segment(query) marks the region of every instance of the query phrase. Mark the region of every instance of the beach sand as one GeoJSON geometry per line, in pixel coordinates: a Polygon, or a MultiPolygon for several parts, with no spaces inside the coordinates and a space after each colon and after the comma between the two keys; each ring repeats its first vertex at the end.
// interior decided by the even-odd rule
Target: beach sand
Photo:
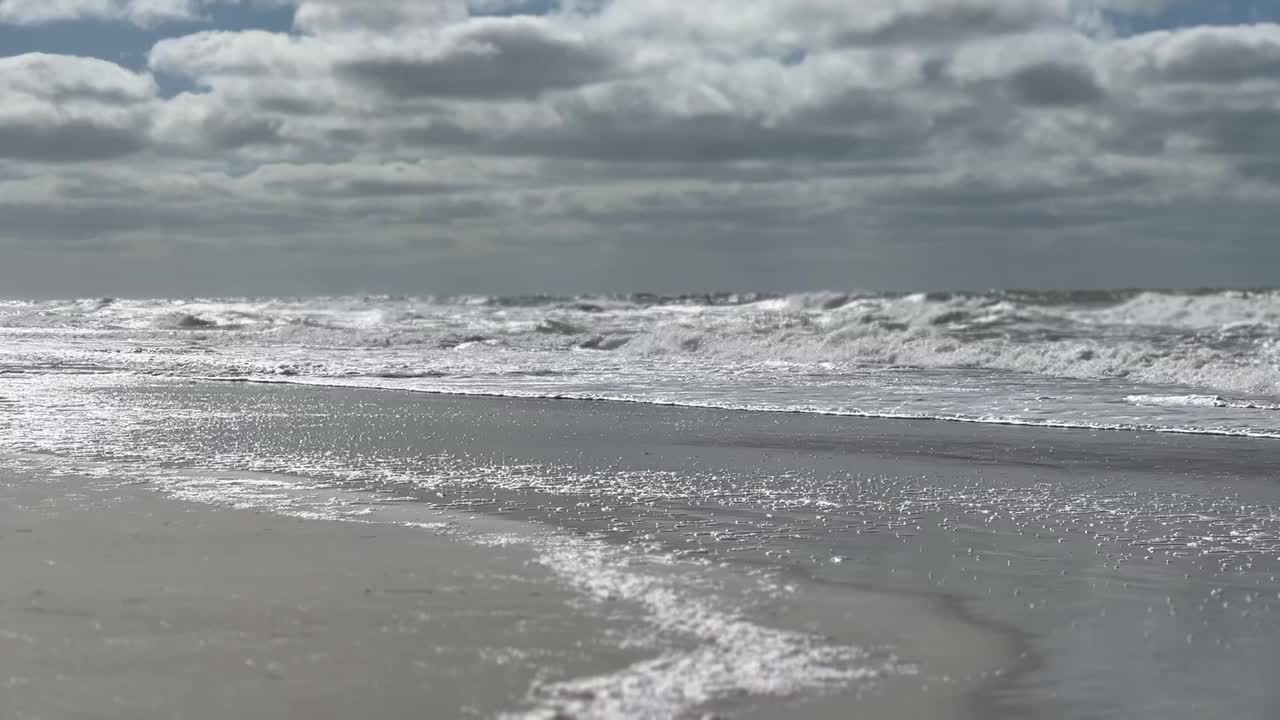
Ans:
{"type": "MultiPolygon", "coordinates": [[[[620,650],[615,636],[627,613],[592,606],[553,578],[526,546],[482,546],[454,533],[400,524],[303,519],[259,511],[228,509],[168,497],[145,485],[7,471],[0,478],[0,717],[16,720],[294,718],[488,718],[522,709],[535,682],[609,673],[646,658],[643,649],[620,650]]],[[[889,644],[904,663],[920,663],[921,672],[850,686],[845,693],[794,698],[746,698],[697,710],[725,717],[860,718],[937,718],[974,716],[973,694],[1013,663],[1009,639],[953,615],[932,600],[812,585],[767,609],[768,621],[863,646],[889,644]]]]}
{"type": "Polygon", "coordinates": [[[4,573],[0,606],[0,717],[35,720],[179,718],[481,718],[518,707],[534,679],[528,664],[512,661],[525,653],[543,653],[548,672],[577,673],[630,661],[629,655],[593,641],[608,629],[606,622],[571,608],[572,594],[558,587],[519,548],[485,548],[419,529],[291,518],[260,512],[226,510],[169,499],[147,489],[77,480],[9,476],[0,485],[0,565],[4,573]]]}

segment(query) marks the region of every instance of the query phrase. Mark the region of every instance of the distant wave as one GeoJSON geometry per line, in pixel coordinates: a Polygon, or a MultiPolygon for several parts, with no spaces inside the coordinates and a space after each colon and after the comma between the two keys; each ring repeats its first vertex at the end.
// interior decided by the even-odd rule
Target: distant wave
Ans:
{"type": "Polygon", "coordinates": [[[365,378],[435,381],[453,391],[590,395],[828,412],[863,409],[878,416],[898,414],[1080,426],[1215,428],[1252,432],[1280,426],[1267,412],[1280,409],[1280,290],[1153,291],[1135,289],[892,293],[837,291],[794,294],[758,293],[399,297],[131,299],[0,302],[0,365],[53,372],[88,366],[110,372],[203,377],[274,376],[302,380],[365,378]]]}
{"type": "Polygon", "coordinates": [[[1234,394],[1280,395],[1280,291],[1022,291],[991,292],[878,293],[832,292],[785,295],[762,293],[492,297],[260,299],[74,301],[0,304],[0,329],[76,329],[142,340],[148,331],[220,330],[223,344],[363,348],[425,346],[454,351],[480,344],[543,352],[577,349],[644,357],[681,356],[728,364],[771,362],[1001,370],[1055,377],[1137,380],[1145,383],[1195,386],[1234,394]]]}
{"type": "Polygon", "coordinates": [[[189,313],[176,313],[171,316],[165,317],[162,321],[159,326],[167,328],[188,329],[211,329],[221,327],[217,321],[200,317],[189,313]]]}

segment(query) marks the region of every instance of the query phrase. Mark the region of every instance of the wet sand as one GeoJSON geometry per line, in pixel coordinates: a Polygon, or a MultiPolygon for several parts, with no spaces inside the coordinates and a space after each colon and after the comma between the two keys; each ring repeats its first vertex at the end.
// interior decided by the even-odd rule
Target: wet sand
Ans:
{"type": "Polygon", "coordinates": [[[534,678],[520,656],[543,652],[548,673],[576,673],[629,661],[631,655],[595,641],[609,628],[604,620],[573,609],[571,592],[557,586],[519,548],[483,548],[424,530],[289,518],[261,512],[225,510],[169,499],[149,490],[72,478],[8,477],[0,483],[0,649],[0,717],[35,720],[182,718],[435,718],[487,717],[518,707],[534,678]]]}
{"type": "MultiPolygon", "coordinates": [[[[167,496],[152,486],[9,470],[0,477],[0,687],[0,717],[22,720],[288,718],[443,718],[494,717],[528,708],[527,697],[537,683],[617,671],[649,657],[642,649],[619,650],[616,635],[630,622],[625,608],[593,607],[553,578],[531,550],[518,544],[478,545],[459,528],[410,527],[417,509],[402,504],[347,522],[212,506],[167,496]]],[[[812,586],[764,610],[765,621],[864,646],[892,646],[904,662],[919,663],[919,673],[854,684],[841,693],[793,698],[744,698],[699,709],[726,717],[865,718],[954,718],[971,716],[973,693],[1011,663],[1008,641],[924,599],[812,586]]],[[[313,499],[317,508],[350,501],[349,496],[313,499]]]]}

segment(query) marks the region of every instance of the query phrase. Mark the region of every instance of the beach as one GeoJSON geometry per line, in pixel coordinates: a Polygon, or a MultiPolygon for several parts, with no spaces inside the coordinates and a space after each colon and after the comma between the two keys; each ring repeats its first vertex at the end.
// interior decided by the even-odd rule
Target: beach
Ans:
{"type": "MultiPolygon", "coordinates": [[[[588,702],[537,705],[538,684],[621,671],[648,658],[644,651],[619,647],[616,638],[631,623],[628,610],[586,600],[555,579],[529,545],[510,541],[513,527],[439,517],[416,523],[394,503],[385,514],[360,513],[358,522],[298,516],[259,509],[219,507],[174,498],[149,487],[81,477],[52,477],[9,471],[0,483],[0,559],[7,576],[0,602],[0,678],[5,679],[0,714],[20,720],[47,718],[371,718],[608,717],[588,702]]],[[[772,606],[769,619],[800,630],[917,653],[930,675],[956,678],[924,694],[916,673],[875,678],[816,697],[738,698],[718,704],[735,717],[842,717],[854,711],[865,717],[970,717],[964,704],[981,679],[1011,661],[1008,641],[916,599],[812,587],[772,606]],[[942,648],[925,642],[932,631],[951,638],[942,648]],[[910,624],[912,637],[897,636],[910,624]]]]}
{"type": "Polygon", "coordinates": [[[568,670],[626,661],[628,653],[592,646],[608,623],[571,610],[569,593],[557,587],[518,550],[483,548],[421,530],[295,519],[257,511],[226,511],[165,498],[152,490],[84,480],[16,475],[9,471],[0,487],[0,552],[6,576],[0,610],[0,684],[0,715],[9,718],[212,718],[235,717],[324,718],[489,717],[518,705],[534,680],[521,654],[546,653],[568,670]]]}
{"type": "Polygon", "coordinates": [[[0,0],[0,720],[1280,720],[1280,1],[1041,0],[0,0]]]}
{"type": "MultiPolygon", "coordinates": [[[[94,682],[76,683],[99,705],[113,682],[138,682],[124,697],[182,700],[234,688],[257,687],[264,707],[345,687],[371,693],[392,718],[412,707],[475,708],[479,716],[540,712],[576,717],[680,717],[715,711],[729,717],[848,717],[1079,717],[1123,711],[1127,716],[1198,717],[1216,707],[1263,719],[1273,706],[1274,611],[1279,607],[1276,460],[1266,440],[741,412],[635,404],[454,396],[361,389],[158,380],[91,386],[42,427],[35,411],[22,416],[22,478],[9,474],[6,525],[32,530],[5,539],[6,566],[20,567],[4,605],[18,679],[36,658],[70,678],[51,649],[67,642],[101,643],[101,636],[67,637],[70,627],[23,608],[57,607],[60,594],[83,599],[62,609],[89,624],[151,607],[222,607],[213,586],[244,599],[219,611],[236,643],[215,655],[162,664],[180,678],[207,661],[232,674],[227,683],[143,683],[152,671],[130,674],[106,660],[94,682]],[[271,654],[272,608],[301,621],[308,601],[331,620],[332,635],[271,654]],[[200,581],[218,580],[177,602],[159,590],[221,552],[200,581]],[[484,617],[533,616],[546,633],[456,614],[478,595],[493,603],[484,617]],[[370,638],[367,655],[308,666],[296,659],[370,638]],[[426,647],[460,647],[472,660],[417,669],[426,647]],[[115,590],[100,594],[70,567],[98,565],[110,547],[118,568],[92,576],[115,590]],[[480,648],[524,647],[526,662],[494,666],[473,657],[480,648]],[[142,542],[130,534],[140,515],[165,542],[142,542]],[[408,620],[409,633],[392,632],[424,607],[447,626],[408,620]],[[468,597],[432,591],[442,585],[466,588],[468,597]],[[35,511],[43,502],[62,509],[50,519],[35,511]]],[[[168,639],[159,614],[117,632],[152,664],[168,639]]],[[[19,680],[25,699],[65,697],[19,680]]],[[[260,696],[236,690],[237,700],[257,708],[260,696]]],[[[176,633],[192,640],[212,631],[198,626],[176,633]]]]}
{"type": "Polygon", "coordinates": [[[1280,720],[1280,3],[1147,0],[0,0],[0,720],[1280,720]]]}

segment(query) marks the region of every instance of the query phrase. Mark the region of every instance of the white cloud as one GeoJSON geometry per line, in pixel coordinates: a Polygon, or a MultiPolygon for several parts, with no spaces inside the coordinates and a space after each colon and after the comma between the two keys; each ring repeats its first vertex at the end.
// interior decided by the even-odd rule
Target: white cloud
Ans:
{"type": "Polygon", "coordinates": [[[8,24],[29,26],[59,21],[78,20],[96,20],[124,22],[146,27],[155,26],[170,22],[199,20],[204,16],[202,0],[0,0],[0,24],[8,24]]]}
{"type": "Polygon", "coordinates": [[[237,32],[209,31],[161,40],[152,47],[148,56],[148,65],[152,71],[187,76],[197,80],[210,82],[223,77],[235,77],[300,79],[328,72],[329,46],[318,39],[254,30],[237,32]]]}
{"type": "Polygon", "coordinates": [[[139,151],[146,145],[150,104],[156,95],[156,86],[150,77],[133,73],[107,61],[60,55],[28,54],[0,59],[0,157],[34,161],[69,162],[117,157],[139,151]]]}
{"type": "Polygon", "coordinates": [[[93,58],[37,53],[0,58],[0,92],[6,96],[21,95],[57,101],[93,101],[111,104],[124,104],[148,100],[156,96],[156,85],[149,76],[132,72],[110,62],[93,58]]]}
{"type": "Polygon", "coordinates": [[[1117,50],[1130,55],[1137,68],[1151,72],[1156,80],[1175,82],[1234,84],[1252,80],[1275,81],[1280,78],[1280,25],[1261,24],[1241,27],[1200,27],[1171,32],[1153,32],[1117,44],[1117,50]]]}

